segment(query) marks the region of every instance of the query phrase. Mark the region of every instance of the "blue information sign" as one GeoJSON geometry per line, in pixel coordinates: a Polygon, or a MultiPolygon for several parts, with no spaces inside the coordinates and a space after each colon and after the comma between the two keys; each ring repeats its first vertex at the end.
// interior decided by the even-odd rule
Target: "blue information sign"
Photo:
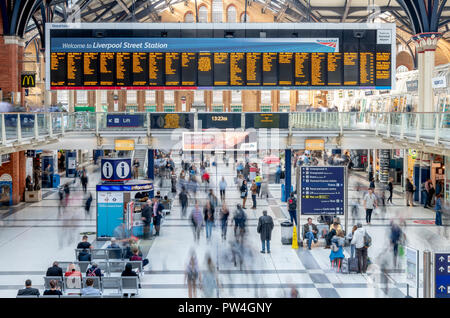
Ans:
{"type": "Polygon", "coordinates": [[[343,215],[344,213],[345,190],[344,181],[344,167],[312,166],[310,167],[301,167],[301,214],[306,215],[343,215]]]}
{"type": "Polygon", "coordinates": [[[131,168],[131,159],[117,158],[102,158],[101,165],[101,176],[103,181],[123,181],[131,179],[132,175],[131,168]]]}
{"type": "Polygon", "coordinates": [[[140,115],[114,115],[108,114],[107,117],[107,127],[138,127],[142,126],[142,122],[141,117],[140,115]]]}
{"type": "Polygon", "coordinates": [[[435,298],[450,298],[450,253],[435,253],[435,298]]]}

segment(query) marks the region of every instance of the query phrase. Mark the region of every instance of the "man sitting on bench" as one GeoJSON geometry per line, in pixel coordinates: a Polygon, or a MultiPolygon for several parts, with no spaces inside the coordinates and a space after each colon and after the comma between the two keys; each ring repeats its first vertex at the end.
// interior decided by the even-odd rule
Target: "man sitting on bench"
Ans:
{"type": "Polygon", "coordinates": [[[305,237],[308,241],[308,249],[311,250],[311,246],[313,239],[316,244],[318,240],[317,239],[318,230],[317,226],[313,223],[312,222],[312,218],[309,218],[307,219],[308,223],[304,224],[303,229],[303,239],[305,239],[305,237]]]}

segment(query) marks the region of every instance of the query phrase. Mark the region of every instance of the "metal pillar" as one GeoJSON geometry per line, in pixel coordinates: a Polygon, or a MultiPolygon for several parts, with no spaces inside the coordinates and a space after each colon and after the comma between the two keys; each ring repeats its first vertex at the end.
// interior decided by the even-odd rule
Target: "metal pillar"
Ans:
{"type": "Polygon", "coordinates": [[[433,272],[433,263],[432,265],[433,260],[432,259],[433,253],[429,251],[424,251],[423,254],[423,297],[426,298],[433,298],[433,288],[432,284],[433,272]]]}
{"type": "Polygon", "coordinates": [[[285,149],[285,196],[284,201],[286,202],[290,195],[291,187],[291,164],[292,150],[290,149],[285,149]]]}
{"type": "Polygon", "coordinates": [[[301,205],[300,188],[300,166],[297,166],[296,169],[296,188],[297,208],[297,240],[298,242],[302,242],[302,239],[301,239],[299,227],[300,223],[300,214],[301,208],[300,203],[301,205]]]}
{"type": "Polygon", "coordinates": [[[147,175],[148,179],[153,180],[154,180],[154,149],[149,148],[148,151],[147,169],[147,175]]]}

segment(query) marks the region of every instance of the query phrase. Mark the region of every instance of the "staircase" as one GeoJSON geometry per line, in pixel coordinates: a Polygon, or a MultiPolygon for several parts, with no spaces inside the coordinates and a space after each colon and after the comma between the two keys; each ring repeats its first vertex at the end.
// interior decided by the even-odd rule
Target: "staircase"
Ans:
{"type": "Polygon", "coordinates": [[[139,179],[141,179],[146,178],[145,169],[144,171],[145,165],[145,160],[147,153],[147,149],[137,149],[134,151],[134,155],[133,162],[135,158],[136,159],[138,160],[140,164],[139,169],[139,179]]]}

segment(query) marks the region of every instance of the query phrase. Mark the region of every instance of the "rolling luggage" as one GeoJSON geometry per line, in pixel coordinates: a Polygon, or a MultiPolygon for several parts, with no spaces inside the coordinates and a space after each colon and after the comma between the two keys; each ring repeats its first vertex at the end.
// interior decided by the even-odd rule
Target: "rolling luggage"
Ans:
{"type": "Polygon", "coordinates": [[[346,274],[350,273],[349,272],[349,267],[348,258],[344,258],[342,261],[341,268],[341,273],[346,274]]]}
{"type": "Polygon", "coordinates": [[[358,272],[358,261],[356,257],[352,258],[348,258],[347,260],[348,264],[348,273],[357,272],[358,272]]]}

